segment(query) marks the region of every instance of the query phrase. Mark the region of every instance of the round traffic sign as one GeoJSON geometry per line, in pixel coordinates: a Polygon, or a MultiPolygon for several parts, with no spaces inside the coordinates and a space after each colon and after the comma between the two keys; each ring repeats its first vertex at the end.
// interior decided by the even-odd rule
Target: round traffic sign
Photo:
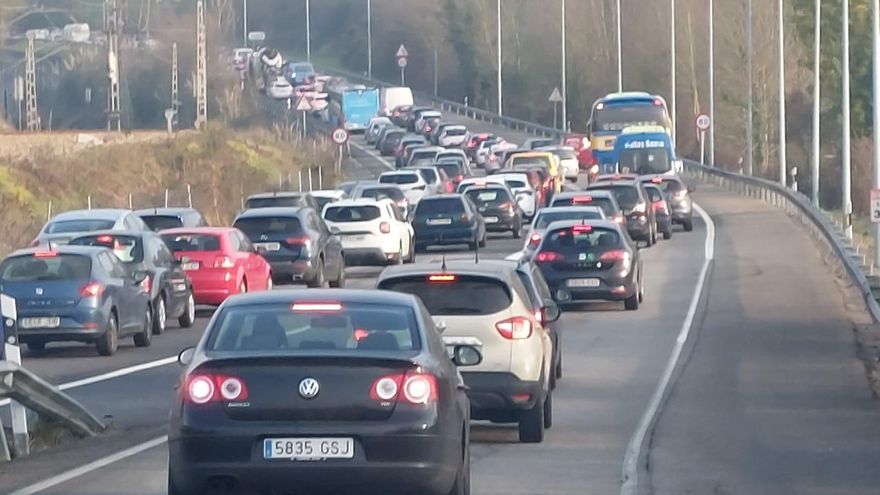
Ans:
{"type": "Polygon", "coordinates": [[[695,121],[697,129],[701,131],[704,131],[709,129],[711,125],[711,118],[708,114],[702,113],[697,115],[695,121]]]}
{"type": "Polygon", "coordinates": [[[349,134],[344,128],[335,128],[331,134],[331,138],[335,144],[340,145],[344,144],[348,140],[349,134]]]}
{"type": "Polygon", "coordinates": [[[398,57],[397,62],[399,67],[401,68],[405,68],[407,65],[408,61],[407,57],[398,57]]]}

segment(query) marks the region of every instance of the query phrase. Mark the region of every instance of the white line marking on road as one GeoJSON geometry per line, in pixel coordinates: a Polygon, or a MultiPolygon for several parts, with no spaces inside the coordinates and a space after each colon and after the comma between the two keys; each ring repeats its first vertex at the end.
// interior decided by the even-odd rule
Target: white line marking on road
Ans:
{"type": "Polygon", "coordinates": [[[694,209],[701,217],[705,223],[707,230],[705,244],[705,259],[688,310],[667,365],[649,404],[628,444],[623,461],[621,495],[638,495],[638,465],[642,447],[649,430],[659,411],[663,399],[671,383],[671,379],[684,346],[688,339],[704,288],[708,270],[711,263],[714,258],[715,240],[715,226],[710,216],[699,205],[693,204],[694,209]]]}
{"type": "Polygon", "coordinates": [[[163,444],[167,442],[167,436],[162,436],[118,452],[84,465],[67,471],[37,483],[13,492],[8,495],[31,495],[36,494],[92,472],[128,458],[163,444]]]}
{"type": "Polygon", "coordinates": [[[355,147],[360,150],[366,153],[389,169],[393,171],[396,167],[389,161],[384,157],[378,154],[371,150],[366,147],[354,142],[353,140],[348,141],[355,147]]]}
{"type": "MultiPolygon", "coordinates": [[[[157,360],[119,369],[105,373],[58,385],[59,390],[63,391],[97,383],[160,367],[178,362],[176,355],[157,360]]],[[[0,401],[0,407],[6,406],[10,403],[10,399],[4,399],[0,401]]]]}

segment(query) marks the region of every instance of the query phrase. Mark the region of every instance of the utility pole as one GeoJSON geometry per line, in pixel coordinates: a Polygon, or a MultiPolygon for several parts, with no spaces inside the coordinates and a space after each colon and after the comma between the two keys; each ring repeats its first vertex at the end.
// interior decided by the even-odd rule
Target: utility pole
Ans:
{"type": "MultiPolygon", "coordinates": [[[[567,67],[566,44],[566,0],[561,0],[561,92],[562,100],[561,105],[562,125],[562,129],[567,132],[568,130],[567,105],[567,67]]],[[[556,123],[556,119],[554,115],[554,123],[556,123]]]]}
{"type": "Polygon", "coordinates": [[[180,104],[179,95],[179,66],[178,45],[175,41],[172,45],[172,63],[171,86],[171,109],[173,114],[172,123],[176,127],[179,123],[179,108],[180,104]]]}
{"type": "Polygon", "coordinates": [[[367,24],[368,62],[367,75],[368,79],[372,79],[372,14],[372,10],[371,6],[372,0],[367,0],[367,24]]]}
{"type": "Polygon", "coordinates": [[[119,52],[119,37],[121,25],[120,9],[117,0],[105,0],[105,23],[108,51],[108,77],[109,81],[108,96],[107,127],[108,131],[115,129],[121,131],[120,69],[119,52]]]}
{"type": "Polygon", "coordinates": [[[748,98],[747,107],[747,116],[746,120],[747,124],[746,143],[747,148],[746,159],[746,174],[750,176],[753,175],[753,162],[754,158],[753,145],[753,44],[753,0],[747,0],[747,82],[748,86],[747,93],[748,98]]]}
{"type": "Polygon", "coordinates": [[[842,43],[843,47],[842,76],[843,80],[842,109],[842,161],[842,199],[845,218],[845,235],[851,240],[853,235],[852,220],[851,177],[850,119],[850,77],[849,70],[850,66],[849,45],[849,0],[843,0],[842,25],[842,43]]]}
{"type": "Polygon", "coordinates": [[[28,40],[26,58],[25,83],[26,115],[26,124],[28,132],[40,132],[41,126],[37,103],[36,72],[34,46],[34,37],[32,33],[28,35],[28,40]]]}
{"type": "Polygon", "coordinates": [[[616,11],[617,55],[618,86],[618,92],[623,92],[622,50],[622,38],[621,7],[620,0],[616,0],[616,11]]]}
{"type": "Polygon", "coordinates": [[[242,46],[246,47],[249,45],[248,32],[248,0],[243,0],[243,37],[244,43],[242,46]]]}
{"type": "Polygon", "coordinates": [[[499,115],[503,115],[502,106],[502,21],[501,0],[497,0],[497,41],[498,45],[497,50],[497,110],[499,115]]]}
{"type": "Polygon", "coordinates": [[[438,64],[438,53],[436,47],[434,50],[434,67],[433,65],[434,71],[434,78],[433,82],[434,96],[437,97],[438,95],[438,85],[439,81],[438,64]]]}
{"type": "Polygon", "coordinates": [[[310,0],[305,0],[305,6],[306,40],[306,49],[307,61],[311,62],[311,44],[310,21],[310,0]]]}
{"type": "Polygon", "coordinates": [[[197,49],[196,60],[197,64],[196,77],[196,103],[197,111],[195,123],[195,129],[204,130],[207,125],[207,40],[205,20],[205,11],[204,0],[198,0],[197,5],[197,49]]]}
{"type": "Polygon", "coordinates": [[[711,125],[709,129],[709,150],[708,165],[714,168],[715,150],[715,128],[717,124],[714,111],[715,103],[714,81],[715,77],[714,64],[714,0],[709,0],[709,7],[708,11],[709,19],[709,107],[709,113],[711,121],[711,125]]]}
{"type": "Polygon", "coordinates": [[[821,82],[820,71],[821,49],[821,0],[815,0],[814,50],[813,106],[812,139],[811,188],[811,199],[814,206],[819,207],[819,190],[820,154],[820,99],[821,95],[820,86],[821,82]]]}
{"type": "Polygon", "coordinates": [[[676,11],[675,7],[676,0],[670,0],[670,54],[671,64],[670,85],[671,113],[673,137],[673,143],[677,142],[677,132],[676,85],[676,11]]]}
{"type": "MultiPolygon", "coordinates": [[[[878,102],[878,95],[880,95],[880,2],[877,0],[872,0],[872,5],[873,15],[872,19],[873,29],[872,41],[873,69],[873,121],[874,125],[873,130],[874,149],[873,154],[873,187],[876,189],[880,188],[880,150],[877,149],[880,144],[880,102],[878,102]]],[[[880,230],[880,223],[874,221],[874,262],[875,266],[880,266],[880,230]]]]}
{"type": "Polygon", "coordinates": [[[779,147],[779,163],[780,183],[784,188],[787,184],[786,127],[785,81],[784,32],[784,0],[778,0],[778,26],[779,74],[779,147]]]}

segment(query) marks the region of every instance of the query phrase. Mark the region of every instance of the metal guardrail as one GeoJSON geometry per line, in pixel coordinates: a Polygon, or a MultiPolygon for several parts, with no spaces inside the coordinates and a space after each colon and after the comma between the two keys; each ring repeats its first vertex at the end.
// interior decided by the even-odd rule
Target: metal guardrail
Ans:
{"type": "Polygon", "coordinates": [[[814,206],[807,197],[798,192],[781,186],[775,182],[755,177],[742,175],[707,166],[691,161],[684,161],[685,173],[709,183],[714,184],[745,196],[761,200],[786,211],[789,215],[798,217],[808,230],[818,239],[823,239],[837,256],[853,284],[859,291],[867,308],[875,322],[880,322],[880,306],[874,296],[863,265],[864,259],[852,248],[844,234],[829,218],[826,213],[814,206]]]}

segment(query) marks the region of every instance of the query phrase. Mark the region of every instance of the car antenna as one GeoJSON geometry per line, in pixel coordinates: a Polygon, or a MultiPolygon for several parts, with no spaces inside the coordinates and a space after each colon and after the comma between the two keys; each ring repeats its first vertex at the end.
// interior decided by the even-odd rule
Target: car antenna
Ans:
{"type": "Polygon", "coordinates": [[[441,267],[441,271],[445,272],[447,270],[446,259],[445,255],[442,256],[441,267]]]}

